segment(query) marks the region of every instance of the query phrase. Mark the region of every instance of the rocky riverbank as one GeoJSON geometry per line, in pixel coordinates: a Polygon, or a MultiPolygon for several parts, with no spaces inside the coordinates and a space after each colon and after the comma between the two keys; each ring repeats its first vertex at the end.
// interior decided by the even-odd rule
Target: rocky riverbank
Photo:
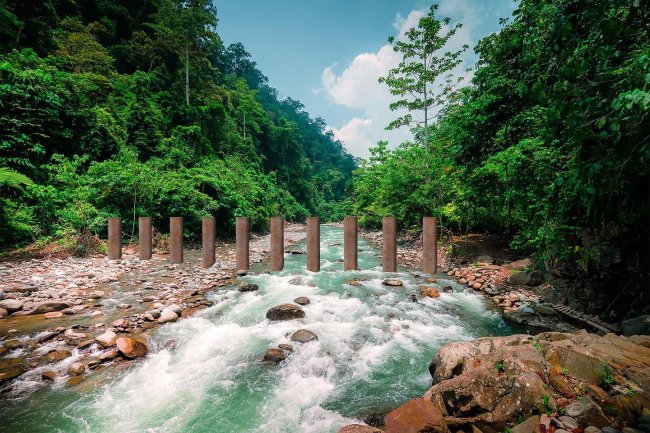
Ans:
{"type": "Polygon", "coordinates": [[[611,334],[599,336],[582,331],[575,333],[561,333],[549,332],[534,336],[526,335],[477,339],[473,341],[449,343],[442,347],[430,365],[434,385],[421,398],[414,399],[386,415],[384,425],[376,427],[357,425],[344,427],[339,433],[424,433],[470,432],[497,433],[503,432],[520,433],[637,433],[650,431],[650,336],[621,337],[611,334]]]}
{"type": "MultiPolygon", "coordinates": [[[[126,249],[121,261],[110,261],[104,257],[51,259],[36,259],[0,263],[0,393],[20,392],[22,388],[15,386],[18,378],[32,390],[49,382],[75,385],[94,372],[110,366],[125,365],[148,352],[146,337],[148,332],[157,326],[189,316],[213,303],[205,297],[207,292],[231,284],[236,277],[234,244],[220,244],[217,249],[217,264],[206,270],[200,265],[200,251],[186,251],[186,263],[179,265],[169,264],[167,255],[155,252],[151,261],[139,261],[136,251],[126,249]]],[[[264,260],[270,252],[270,235],[254,236],[250,244],[250,259],[253,264],[264,260]]],[[[285,246],[295,245],[305,237],[304,225],[287,225],[285,229],[285,246]]]]}

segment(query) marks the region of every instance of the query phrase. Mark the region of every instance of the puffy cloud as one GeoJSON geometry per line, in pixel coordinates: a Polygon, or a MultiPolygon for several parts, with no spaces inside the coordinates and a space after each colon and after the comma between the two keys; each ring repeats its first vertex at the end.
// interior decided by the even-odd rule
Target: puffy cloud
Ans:
{"type": "MultiPolygon", "coordinates": [[[[329,126],[335,137],[343,142],[348,150],[356,156],[365,157],[369,156],[369,148],[381,140],[387,140],[392,148],[404,141],[412,138],[408,128],[386,132],[385,127],[393,120],[403,114],[398,111],[392,112],[388,105],[397,98],[391,95],[387,86],[378,82],[379,77],[387,75],[388,71],[398,65],[401,59],[401,54],[395,52],[390,44],[386,44],[374,53],[360,53],[339,74],[335,65],[325,68],[322,74],[322,91],[332,103],[348,108],[354,115],[340,127],[329,126]]],[[[401,39],[407,30],[418,25],[420,18],[426,14],[427,10],[413,10],[405,17],[398,14],[393,24],[397,31],[396,36],[401,39]]],[[[466,24],[449,42],[447,49],[458,50],[465,44],[471,45],[469,26],[466,24]]],[[[466,62],[454,72],[458,76],[466,75],[465,80],[471,79],[471,74],[464,73],[468,63],[466,62]]]]}

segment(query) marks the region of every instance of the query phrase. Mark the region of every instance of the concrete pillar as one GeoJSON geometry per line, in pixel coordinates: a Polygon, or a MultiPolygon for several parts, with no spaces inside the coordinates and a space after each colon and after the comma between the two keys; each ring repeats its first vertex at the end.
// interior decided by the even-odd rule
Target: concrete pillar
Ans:
{"type": "Polygon", "coordinates": [[[437,271],[437,217],[423,217],[423,238],[422,242],[423,248],[423,272],[430,274],[435,274],[437,271]]]}
{"type": "Polygon", "coordinates": [[[358,269],[358,250],[357,245],[358,241],[357,232],[357,218],[353,216],[344,217],[344,270],[354,270],[358,269]]]}
{"type": "Polygon", "coordinates": [[[271,218],[271,271],[281,271],[284,266],[284,222],[283,217],[280,216],[271,218]]]}
{"type": "Polygon", "coordinates": [[[121,218],[108,218],[108,256],[109,260],[120,260],[122,255],[122,244],[121,237],[122,233],[121,222],[121,218]]]}
{"type": "Polygon", "coordinates": [[[383,272],[397,272],[397,253],[396,249],[397,243],[397,226],[395,217],[383,217],[383,272]]]}
{"type": "Polygon", "coordinates": [[[320,271],[320,222],[318,217],[309,217],[307,220],[307,271],[317,272],[320,271]]]}
{"type": "Polygon", "coordinates": [[[152,256],[152,217],[139,217],[138,225],[139,231],[139,256],[140,260],[150,260],[152,256]]]}
{"type": "Polygon", "coordinates": [[[170,259],[172,263],[183,263],[183,217],[170,217],[170,259]]]}
{"type": "Polygon", "coordinates": [[[204,217],[202,220],[202,264],[204,268],[208,268],[215,264],[215,217],[204,217]]]}
{"type": "Polygon", "coordinates": [[[246,271],[249,270],[249,219],[246,217],[236,217],[236,270],[242,270],[246,271]]]}

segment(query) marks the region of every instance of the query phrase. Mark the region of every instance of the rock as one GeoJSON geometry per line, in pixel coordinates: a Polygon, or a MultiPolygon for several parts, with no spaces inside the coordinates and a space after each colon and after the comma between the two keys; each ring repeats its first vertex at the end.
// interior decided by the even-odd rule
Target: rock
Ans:
{"type": "Polygon", "coordinates": [[[351,425],[345,426],[338,431],[338,433],[384,433],[384,430],[366,425],[353,424],[351,425]]]}
{"type": "Polygon", "coordinates": [[[304,297],[299,297],[295,299],[294,300],[295,303],[301,305],[307,305],[311,302],[310,301],[307,297],[302,296],[304,297]]]}
{"type": "Polygon", "coordinates": [[[305,255],[306,253],[305,251],[301,250],[294,250],[296,249],[287,251],[289,254],[298,255],[305,255]]]}
{"type": "Polygon", "coordinates": [[[622,331],[624,336],[642,335],[646,335],[650,334],[650,315],[645,315],[621,321],[621,325],[622,331]]]}
{"type": "Polygon", "coordinates": [[[33,309],[28,314],[39,314],[62,310],[68,308],[72,306],[69,302],[59,301],[47,301],[40,303],[33,309]]]}
{"type": "Polygon", "coordinates": [[[507,269],[515,271],[519,271],[523,270],[532,266],[532,263],[530,259],[527,258],[522,260],[512,262],[503,266],[506,270],[507,269]]]}
{"type": "Polygon", "coordinates": [[[585,428],[584,433],[601,433],[602,431],[598,428],[594,426],[589,426],[585,428]]]}
{"type": "Polygon", "coordinates": [[[387,286],[396,287],[403,286],[403,282],[401,281],[402,280],[389,278],[390,279],[385,279],[383,282],[383,284],[387,286]]]}
{"type": "Polygon", "coordinates": [[[518,285],[528,285],[531,280],[531,278],[530,273],[526,272],[515,272],[509,276],[508,280],[511,284],[518,285]]]}
{"type": "Polygon", "coordinates": [[[68,379],[66,383],[68,387],[69,386],[75,386],[84,381],[85,380],[83,376],[79,375],[80,376],[73,376],[68,379]]]}
{"type": "Polygon", "coordinates": [[[177,304],[173,304],[168,307],[167,308],[175,313],[179,316],[182,314],[183,308],[177,304]]]}
{"type": "Polygon", "coordinates": [[[87,348],[91,346],[95,341],[96,340],[90,339],[86,339],[88,340],[84,340],[78,343],[77,348],[82,350],[87,348]]]}
{"type": "Polygon", "coordinates": [[[435,298],[439,298],[440,294],[438,290],[432,287],[422,286],[420,286],[420,295],[424,297],[435,298]]]}
{"type": "Polygon", "coordinates": [[[114,359],[118,356],[118,349],[114,347],[111,347],[103,352],[99,355],[98,360],[101,362],[107,362],[114,359]]]}
{"type": "Polygon", "coordinates": [[[475,282],[472,284],[472,288],[476,290],[480,290],[482,286],[483,285],[479,282],[475,282]]]}
{"type": "Polygon", "coordinates": [[[27,367],[20,363],[12,363],[6,366],[0,366],[0,383],[13,379],[20,376],[27,371],[27,367]]]}
{"type": "Polygon", "coordinates": [[[407,403],[388,413],[385,418],[386,428],[386,432],[405,433],[449,433],[442,411],[429,400],[418,398],[414,398],[407,403]]]}
{"type": "Polygon", "coordinates": [[[259,290],[259,289],[258,285],[246,282],[242,282],[237,289],[241,292],[248,292],[255,291],[259,290]]]}
{"type": "Polygon", "coordinates": [[[47,370],[42,372],[41,377],[43,380],[54,381],[58,375],[59,374],[55,371],[51,370],[47,370]]]}
{"type": "Polygon", "coordinates": [[[602,429],[602,433],[622,433],[621,431],[615,428],[609,427],[603,427],[602,429]]]}
{"type": "Polygon", "coordinates": [[[458,281],[459,284],[466,284],[467,282],[468,281],[464,278],[460,278],[458,281]]]}
{"type": "Polygon", "coordinates": [[[96,337],[95,339],[102,347],[106,348],[111,346],[115,344],[117,338],[117,334],[114,332],[110,331],[106,331],[106,332],[96,337]]]}
{"type": "Polygon", "coordinates": [[[532,416],[521,423],[517,425],[511,429],[511,433],[536,433],[539,431],[538,427],[540,424],[540,416],[532,416]]]}
{"type": "Polygon", "coordinates": [[[563,415],[565,416],[560,416],[559,420],[562,422],[563,426],[566,430],[572,431],[575,430],[579,427],[579,423],[573,418],[569,416],[563,415]]]}
{"type": "Polygon", "coordinates": [[[9,313],[6,309],[2,308],[0,308],[0,319],[1,319],[7,316],[9,313]]]}
{"type": "Polygon", "coordinates": [[[493,260],[493,259],[491,256],[487,255],[481,255],[477,257],[477,262],[481,263],[492,264],[493,260]]]}
{"type": "Polygon", "coordinates": [[[16,299],[5,299],[1,301],[0,302],[0,307],[10,313],[17,311],[22,309],[24,302],[20,300],[16,299]]]}
{"type": "Polygon", "coordinates": [[[545,315],[554,315],[556,314],[556,310],[551,306],[540,304],[535,306],[535,308],[538,313],[545,315]]]}
{"type": "Polygon", "coordinates": [[[147,355],[148,351],[146,344],[141,341],[128,337],[121,337],[116,340],[116,344],[117,348],[121,354],[125,357],[129,359],[133,359],[147,355]]]}
{"type": "Polygon", "coordinates": [[[78,376],[83,374],[86,369],[85,365],[83,363],[79,362],[74,362],[67,370],[67,374],[71,376],[78,376]]]}
{"type": "Polygon", "coordinates": [[[145,312],[145,314],[147,314],[151,315],[154,319],[158,319],[160,317],[161,313],[159,310],[155,309],[154,310],[150,310],[145,312]]]}
{"type": "Polygon", "coordinates": [[[263,359],[265,362],[274,363],[279,363],[286,359],[286,355],[283,350],[273,348],[269,348],[265,354],[263,359]]]}
{"type": "Polygon", "coordinates": [[[237,276],[245,276],[249,273],[245,270],[237,270],[236,273],[237,276]]]}
{"type": "Polygon", "coordinates": [[[122,319],[117,319],[111,323],[112,326],[118,328],[123,327],[127,324],[126,320],[122,319]]]}
{"type": "Polygon", "coordinates": [[[58,318],[63,316],[63,313],[59,311],[55,311],[57,312],[53,312],[45,313],[44,316],[45,319],[53,319],[58,318]]]}
{"type": "Polygon", "coordinates": [[[48,362],[53,363],[55,363],[67,358],[71,356],[73,354],[68,350],[62,349],[60,350],[54,350],[50,352],[47,354],[48,362]]]}
{"type": "Polygon", "coordinates": [[[291,339],[292,341],[296,341],[301,343],[305,343],[318,340],[318,336],[314,333],[308,330],[302,329],[301,329],[292,334],[291,339]]]}
{"type": "Polygon", "coordinates": [[[572,403],[565,408],[565,414],[568,416],[573,418],[582,425],[594,426],[600,428],[602,428],[609,425],[609,420],[599,406],[589,397],[587,396],[572,403]]]}
{"type": "Polygon", "coordinates": [[[162,311],[159,318],[157,319],[158,323],[175,322],[178,318],[178,314],[168,308],[166,308],[162,310],[162,311]]]}
{"type": "Polygon", "coordinates": [[[530,286],[536,286],[540,285],[543,281],[544,280],[544,276],[542,272],[538,270],[533,270],[535,271],[530,272],[529,276],[530,278],[528,282],[529,287],[530,286]]]}
{"type": "Polygon", "coordinates": [[[294,304],[284,304],[273,307],[266,312],[266,318],[273,321],[286,320],[291,320],[305,317],[305,312],[298,306],[294,304]]]}
{"type": "Polygon", "coordinates": [[[286,351],[292,352],[293,350],[293,346],[289,344],[283,343],[284,344],[279,344],[278,347],[283,350],[286,351]]]}

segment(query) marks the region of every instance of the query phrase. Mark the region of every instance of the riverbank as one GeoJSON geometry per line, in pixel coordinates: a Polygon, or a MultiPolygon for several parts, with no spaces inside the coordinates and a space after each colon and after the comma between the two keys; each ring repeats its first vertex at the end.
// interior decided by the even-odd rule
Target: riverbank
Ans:
{"type": "MultiPolygon", "coordinates": [[[[231,284],[236,277],[234,244],[219,243],[217,247],[217,264],[206,270],[200,264],[201,251],[186,251],[185,263],[179,265],[169,264],[167,255],[155,251],[151,261],[139,261],[136,250],[126,248],[121,261],[111,261],[104,257],[15,260],[0,264],[0,339],[0,393],[21,392],[14,388],[12,379],[26,379],[32,387],[65,380],[71,385],[77,384],[95,371],[129,362],[148,353],[146,335],[159,325],[188,317],[213,303],[205,297],[207,292],[231,284]]],[[[253,235],[250,244],[250,263],[257,263],[267,258],[270,252],[270,235],[253,235]]],[[[304,225],[292,224],[285,227],[285,247],[294,245],[305,238],[304,225]]]]}
{"type": "Polygon", "coordinates": [[[622,337],[611,334],[599,336],[582,331],[575,333],[544,333],[534,336],[528,335],[482,338],[472,341],[444,344],[429,366],[434,385],[420,398],[416,398],[388,413],[381,428],[359,425],[345,426],[339,433],[392,433],[417,432],[446,433],[450,432],[495,433],[507,432],[516,433],[637,433],[650,431],[650,336],[622,337]]]}

